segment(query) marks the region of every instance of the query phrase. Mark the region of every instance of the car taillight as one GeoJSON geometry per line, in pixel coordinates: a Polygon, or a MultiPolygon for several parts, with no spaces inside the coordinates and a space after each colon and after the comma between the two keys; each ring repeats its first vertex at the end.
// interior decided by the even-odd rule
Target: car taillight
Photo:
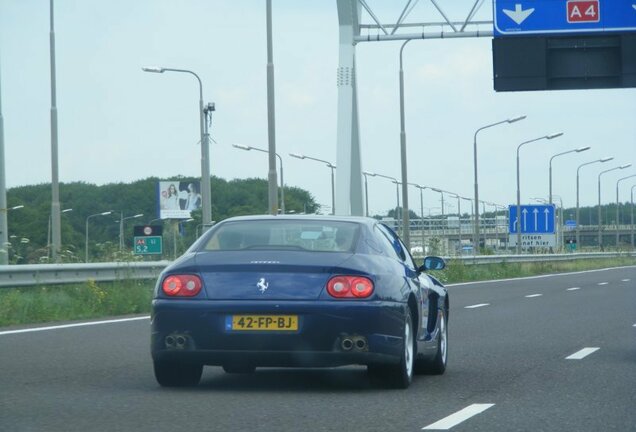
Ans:
{"type": "Polygon", "coordinates": [[[199,277],[195,275],[171,275],[164,279],[162,286],[162,290],[166,295],[174,297],[176,296],[185,297],[192,297],[197,295],[201,291],[202,283],[199,277]]]}
{"type": "Polygon", "coordinates": [[[339,298],[368,298],[374,291],[373,283],[369,278],[358,276],[335,276],[328,281],[327,286],[327,291],[332,297],[339,298]]]}

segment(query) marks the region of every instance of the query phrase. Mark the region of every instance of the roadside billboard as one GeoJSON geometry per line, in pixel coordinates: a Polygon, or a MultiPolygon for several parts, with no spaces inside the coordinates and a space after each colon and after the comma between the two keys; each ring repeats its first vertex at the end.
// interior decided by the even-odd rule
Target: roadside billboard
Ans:
{"type": "Polygon", "coordinates": [[[157,184],[156,193],[158,208],[158,217],[162,219],[190,219],[192,211],[201,208],[200,182],[191,181],[159,181],[157,184]]]}

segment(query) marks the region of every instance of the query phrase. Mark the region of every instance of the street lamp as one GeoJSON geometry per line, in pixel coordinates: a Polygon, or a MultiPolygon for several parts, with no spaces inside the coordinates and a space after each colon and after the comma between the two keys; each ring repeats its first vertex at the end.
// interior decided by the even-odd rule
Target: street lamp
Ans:
{"type": "Polygon", "coordinates": [[[408,193],[407,158],[407,151],[406,142],[405,123],[404,90],[403,52],[406,45],[410,40],[406,40],[401,46],[399,54],[399,86],[400,108],[400,143],[401,165],[402,193],[403,199],[402,224],[404,228],[403,231],[403,239],[406,246],[410,248],[410,228],[408,204],[408,193]]]}
{"type": "Polygon", "coordinates": [[[559,153],[556,154],[551,157],[549,163],[549,194],[548,203],[552,205],[552,162],[554,158],[564,155],[576,152],[577,153],[583,152],[588,150],[592,147],[589,146],[585,146],[587,147],[583,147],[559,153]]]}
{"type": "Polygon", "coordinates": [[[598,163],[604,163],[610,161],[614,159],[613,157],[605,157],[600,159],[599,159],[585,163],[579,165],[577,169],[576,182],[576,241],[577,247],[581,248],[580,237],[580,228],[579,205],[579,173],[580,169],[584,166],[593,164],[598,163]]]}
{"type": "Polygon", "coordinates": [[[202,82],[198,75],[192,71],[184,69],[180,69],[159,67],[141,67],[144,72],[158,73],[171,72],[187,73],[192,75],[197,79],[199,86],[199,110],[200,124],[201,146],[201,187],[202,209],[202,220],[205,225],[211,221],[211,201],[210,178],[209,146],[208,137],[208,127],[205,118],[208,112],[214,111],[214,105],[212,104],[204,108],[202,82]]]}
{"type": "Polygon", "coordinates": [[[123,250],[124,245],[124,241],[123,237],[124,233],[124,221],[126,220],[143,217],[143,213],[137,214],[133,216],[125,217],[123,216],[123,212],[120,212],[120,222],[119,220],[120,226],[119,238],[120,242],[120,250],[123,250]]]}
{"type": "Polygon", "coordinates": [[[85,233],[85,262],[88,263],[88,251],[89,237],[88,233],[89,219],[95,217],[99,216],[103,216],[112,214],[112,211],[107,211],[105,212],[99,213],[91,215],[90,215],[86,218],[85,233]]]}
{"type": "MultiPolygon", "coordinates": [[[[52,220],[52,216],[50,213],[48,222],[47,243],[47,258],[50,253],[51,249],[51,240],[52,220]]],[[[73,210],[72,208],[68,208],[60,211],[60,214],[69,212],[73,210]]]]}
{"type": "Polygon", "coordinates": [[[603,171],[598,174],[598,244],[600,249],[603,249],[602,240],[601,223],[602,225],[601,196],[601,176],[604,174],[612,171],[625,169],[631,167],[631,163],[619,166],[603,171]]]}
{"type": "Polygon", "coordinates": [[[8,265],[8,249],[4,249],[10,244],[7,231],[8,231],[8,226],[6,217],[8,212],[10,211],[24,208],[24,204],[11,207],[7,208],[0,208],[0,216],[4,221],[4,226],[0,225],[0,229],[4,228],[0,234],[0,265],[8,265]]]}
{"type": "Polygon", "coordinates": [[[332,215],[335,215],[335,194],[334,171],[337,167],[330,162],[320,159],[300,154],[288,153],[291,157],[299,159],[306,159],[313,160],[319,162],[325,163],[331,170],[331,186],[332,208],[332,215]]]}
{"type": "MultiPolygon", "coordinates": [[[[392,182],[396,184],[396,199],[397,201],[395,218],[396,220],[396,224],[398,223],[399,217],[399,210],[400,206],[399,195],[399,185],[401,184],[396,178],[389,176],[388,176],[381,174],[369,172],[366,172],[366,175],[368,175],[372,177],[379,177],[391,180],[392,182]]],[[[404,229],[408,229],[408,227],[403,227],[404,229]]]]}
{"type": "Polygon", "coordinates": [[[520,161],[519,155],[521,147],[527,144],[541,140],[546,139],[551,140],[558,137],[562,136],[563,132],[559,132],[530,140],[523,142],[517,146],[516,163],[517,185],[517,218],[515,226],[517,231],[517,254],[521,254],[521,214],[520,191],[520,161]]]}
{"type": "Polygon", "coordinates": [[[477,129],[474,135],[473,151],[474,155],[474,211],[474,219],[473,242],[476,248],[478,248],[479,242],[479,209],[478,205],[479,201],[478,186],[477,154],[477,136],[480,131],[499,125],[507,123],[510,124],[525,119],[526,115],[522,115],[487,125],[477,129]]]}
{"type": "Polygon", "coordinates": [[[631,243],[632,249],[633,251],[635,247],[634,236],[634,189],[636,188],[636,184],[631,187],[631,192],[630,196],[631,200],[631,243]]]}
{"type": "Polygon", "coordinates": [[[368,204],[368,185],[367,176],[374,176],[374,174],[364,171],[362,173],[364,177],[364,181],[365,199],[365,216],[369,217],[368,204]]]}
{"type": "Polygon", "coordinates": [[[447,192],[449,193],[457,199],[458,220],[458,229],[459,249],[461,255],[462,242],[461,227],[461,198],[458,194],[447,192]]]}
{"type": "MultiPolygon", "coordinates": [[[[281,209],[282,214],[285,214],[285,205],[284,192],[283,169],[283,164],[281,156],[275,152],[275,156],[278,157],[281,169],[280,176],[281,201],[281,206],[280,211],[281,209]]],[[[264,149],[258,148],[251,146],[247,146],[239,144],[233,144],[232,146],[238,149],[248,151],[253,150],[269,154],[269,151],[264,149]]]]}
{"type": "Polygon", "coordinates": [[[432,189],[431,187],[419,185],[420,184],[411,183],[407,184],[415,187],[419,189],[420,193],[420,214],[421,220],[420,224],[421,234],[422,247],[424,252],[425,252],[425,241],[424,222],[424,218],[423,195],[423,190],[426,189],[432,189]]]}
{"type": "Polygon", "coordinates": [[[630,178],[636,177],[636,173],[622,178],[618,180],[617,179],[616,188],[616,245],[618,251],[619,245],[619,203],[619,184],[620,182],[630,178]]]}

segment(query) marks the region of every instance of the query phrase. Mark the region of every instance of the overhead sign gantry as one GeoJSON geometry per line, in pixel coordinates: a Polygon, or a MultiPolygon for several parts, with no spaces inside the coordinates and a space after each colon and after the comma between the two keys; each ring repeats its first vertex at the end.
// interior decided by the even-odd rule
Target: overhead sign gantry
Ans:
{"type": "Polygon", "coordinates": [[[568,89],[620,88],[636,87],[636,0],[493,0],[493,52],[494,86],[496,91],[551,90],[568,89]]]}
{"type": "Polygon", "coordinates": [[[493,6],[494,16],[494,37],[522,35],[561,34],[611,32],[625,32],[636,31],[636,0],[546,0],[540,1],[506,0],[494,0],[493,6]]]}

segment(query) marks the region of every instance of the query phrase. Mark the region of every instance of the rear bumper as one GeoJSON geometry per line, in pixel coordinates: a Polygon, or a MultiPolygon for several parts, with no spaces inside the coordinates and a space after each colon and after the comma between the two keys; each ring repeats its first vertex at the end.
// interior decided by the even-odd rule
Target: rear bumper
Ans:
{"type": "Polygon", "coordinates": [[[194,362],[209,365],[222,365],[243,364],[253,366],[317,367],[353,364],[377,364],[398,362],[403,352],[403,327],[405,304],[394,302],[327,301],[241,302],[170,300],[153,300],[151,350],[154,360],[170,360],[194,362]],[[299,331],[287,332],[239,332],[226,330],[226,317],[233,314],[257,314],[298,315],[299,331]],[[344,339],[360,342],[347,349],[343,344],[344,339]]]}

